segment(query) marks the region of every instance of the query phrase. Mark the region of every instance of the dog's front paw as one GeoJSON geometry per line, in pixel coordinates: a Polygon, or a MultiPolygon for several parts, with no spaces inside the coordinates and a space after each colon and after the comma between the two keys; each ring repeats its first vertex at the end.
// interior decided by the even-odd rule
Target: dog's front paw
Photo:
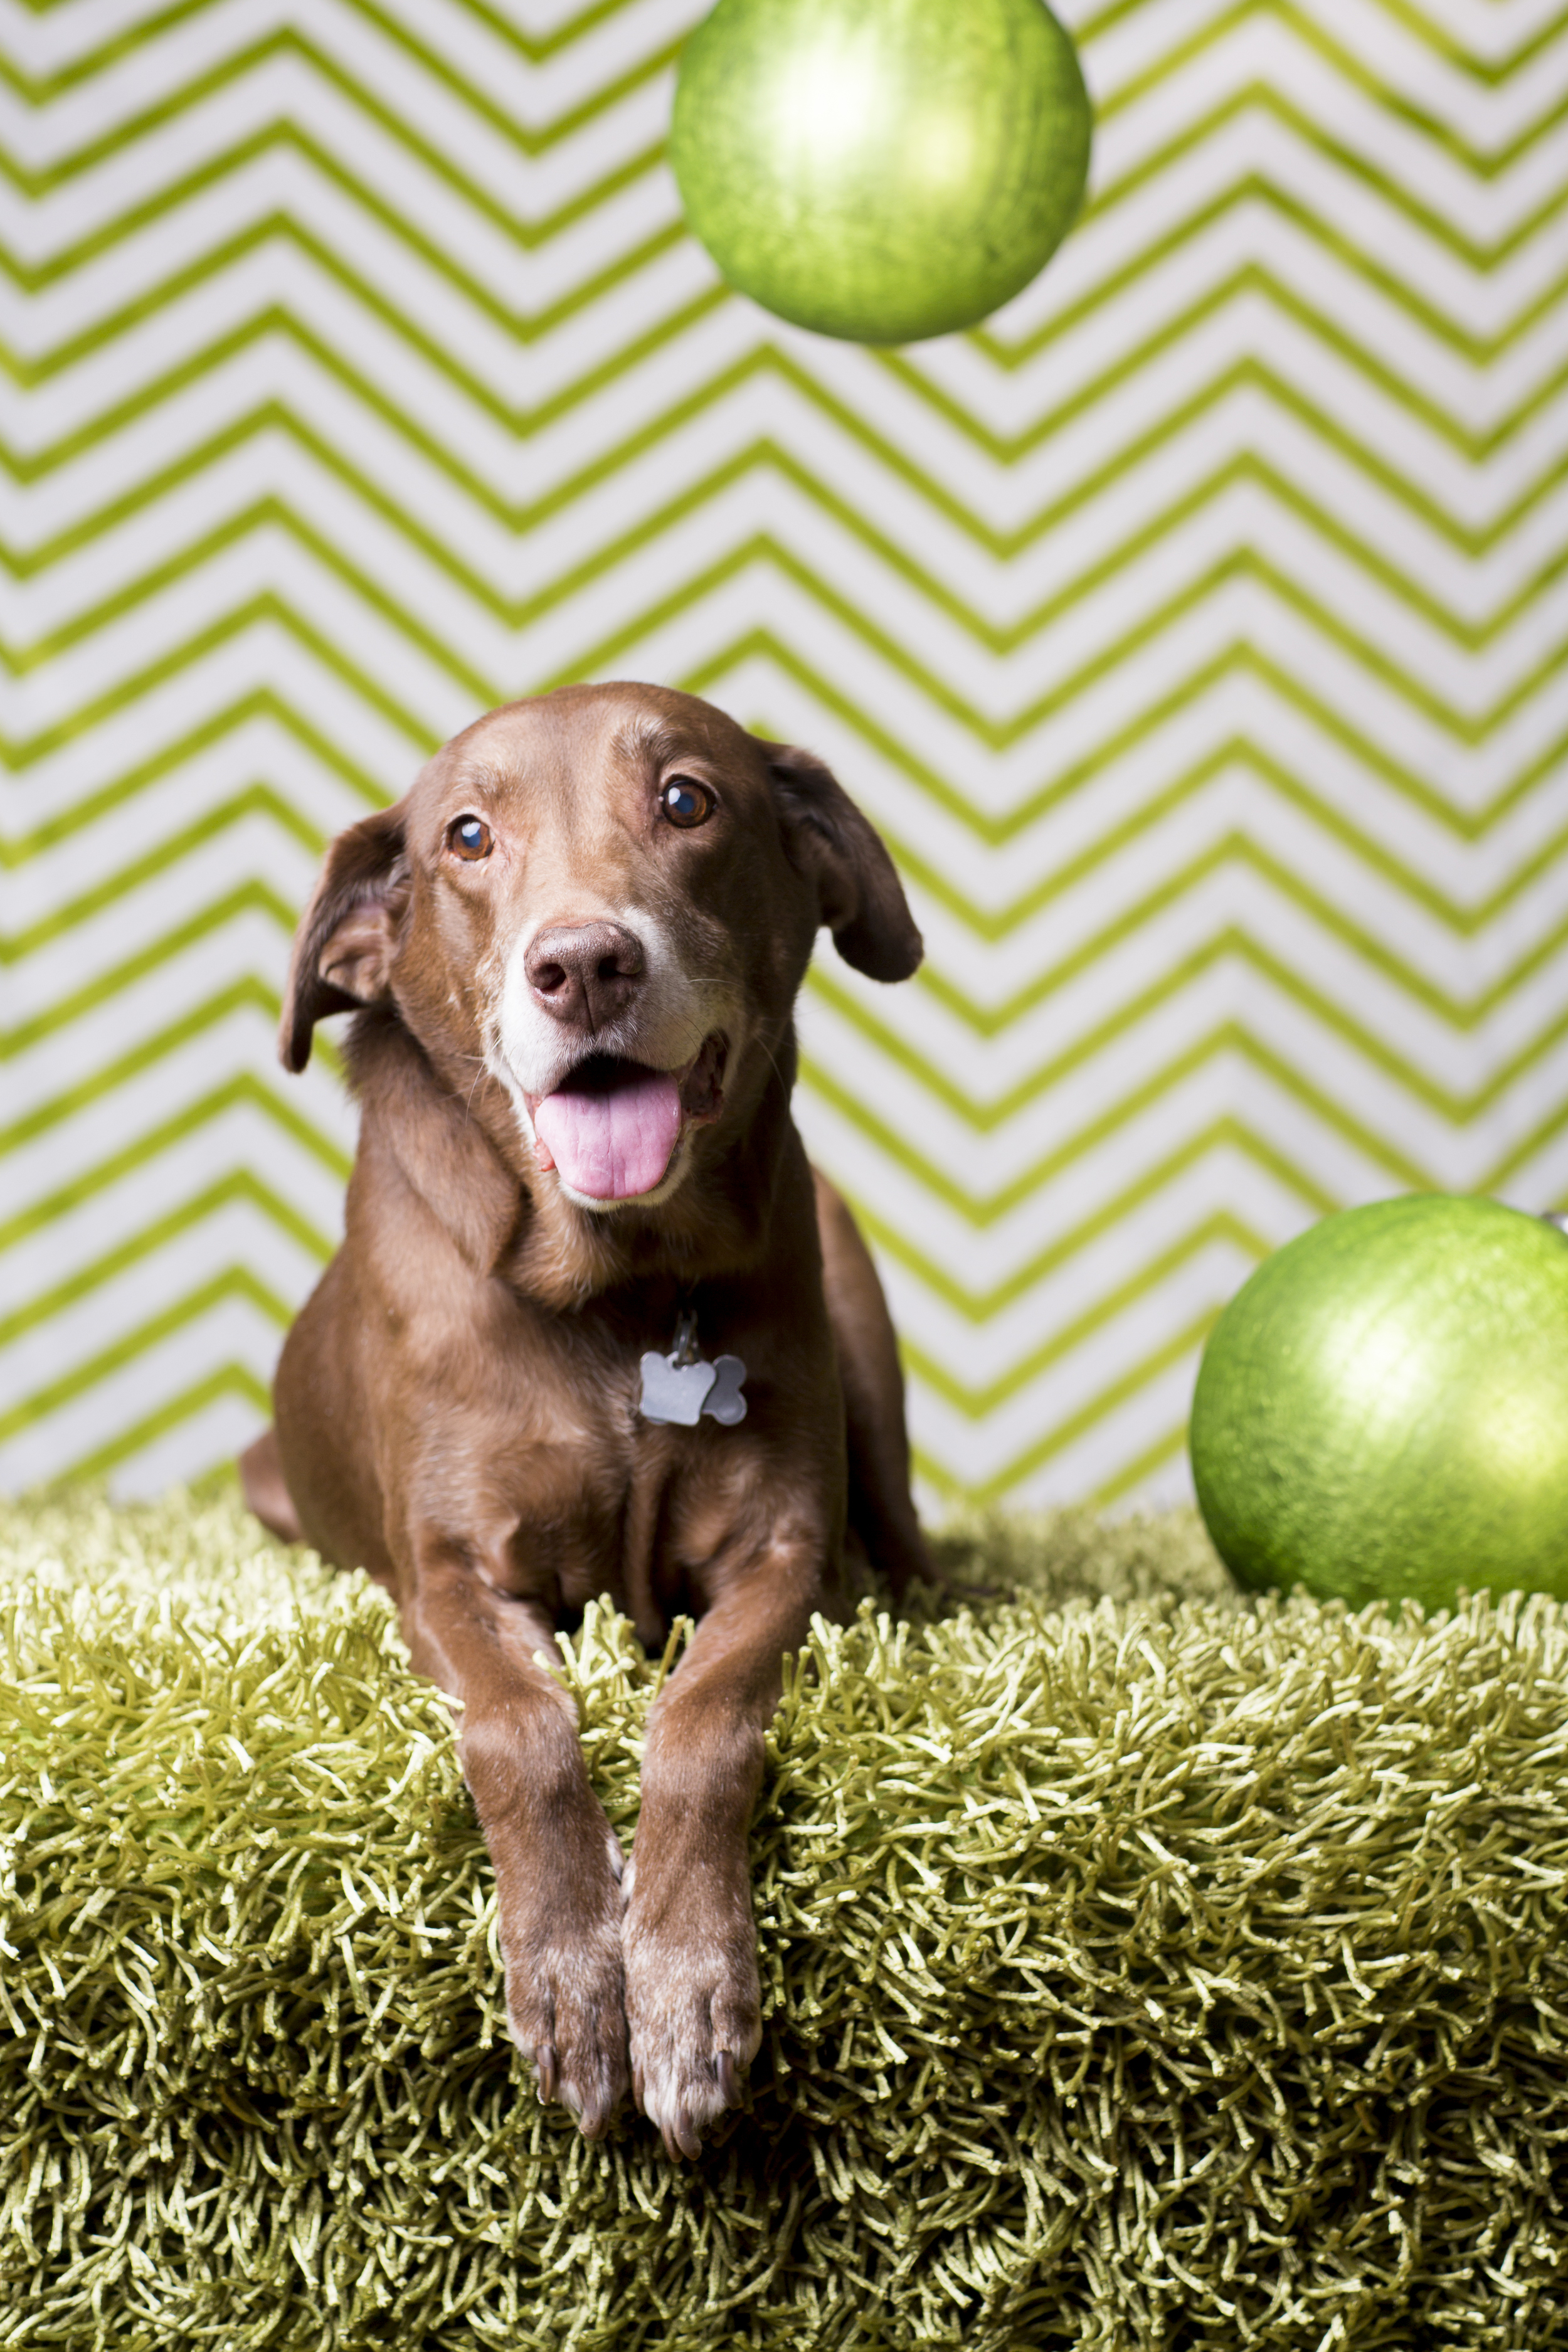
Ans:
{"type": "Polygon", "coordinates": [[[567,1890],[544,1871],[498,1874],[498,1912],[509,2027],[515,2043],[536,2068],[540,2098],[548,2103],[558,2099],[576,2116],[585,2138],[600,2137],[628,2089],[626,2039],[617,1846],[600,1869],[587,1868],[567,1890]]]}
{"type": "Polygon", "coordinates": [[[710,1871],[637,1873],[635,1862],[627,1870],[624,1939],[626,2007],[634,2099],[659,2129],[670,2157],[698,2157],[703,2133],[726,2109],[741,2105],[742,2075],[761,2046],[760,1990],[749,1885],[743,1870],[737,1883],[715,1890],[710,1871]]]}

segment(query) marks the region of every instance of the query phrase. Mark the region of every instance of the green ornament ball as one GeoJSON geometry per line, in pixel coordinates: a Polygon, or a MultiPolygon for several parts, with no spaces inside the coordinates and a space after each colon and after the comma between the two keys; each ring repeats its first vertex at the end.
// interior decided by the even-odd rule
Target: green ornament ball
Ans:
{"type": "Polygon", "coordinates": [[[1243,1584],[1341,1597],[1352,1605],[1412,1598],[1429,1609],[1452,1605],[1458,1590],[1537,1589],[1568,1600],[1568,1237],[1553,1224],[1482,1198],[1436,1195],[1402,1198],[1334,1214],[1266,1260],[1218,1318],[1201,1362],[1189,1441],[1198,1502],[1217,1549],[1243,1584]]]}
{"type": "Polygon", "coordinates": [[[669,153],[689,223],[728,281],[778,315],[823,333],[868,343],[900,343],[971,326],[1018,292],[1042,268],[1073,220],[1088,173],[1091,114],[1072,41],[1040,0],[723,0],[687,42],[679,68],[669,153]]]}

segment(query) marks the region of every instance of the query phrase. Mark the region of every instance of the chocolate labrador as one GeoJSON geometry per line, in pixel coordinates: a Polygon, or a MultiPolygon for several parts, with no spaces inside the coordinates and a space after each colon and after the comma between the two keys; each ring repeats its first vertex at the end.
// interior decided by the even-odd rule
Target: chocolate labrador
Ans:
{"type": "Polygon", "coordinates": [[[295,939],[281,1028],[283,1063],[302,1069],[320,1017],[357,1006],[345,1053],[363,1115],[342,1248],[289,1334],[275,1384],[276,1423],[243,1462],[250,1504],[273,1529],[390,1587],[415,1667],[460,1701],[460,1759],[494,1865],[510,2028],[540,2082],[597,2136],[630,2085],[672,2153],[697,2154],[702,2130],[733,2103],[762,2036],[746,1843],[784,1654],[802,1645],[813,1612],[839,1606],[848,1555],[867,1554],[897,1587],[929,1567],[910,1501],[900,1363],[877,1273],[844,1204],[810,1167],[791,1118],[794,1003],[820,924],[856,969],[888,982],[914,972],[922,946],[884,845],[823,764],[803,751],[755,740],[711,706],[676,691],[627,684],[565,688],[491,712],[440,751],[401,802],[337,837],[295,939]],[[574,1706],[549,1669],[556,1634],[606,1594],[655,1647],[680,1612],[700,1622],[650,1712],[634,1851],[626,1863],[586,1778],[574,1706]]]}

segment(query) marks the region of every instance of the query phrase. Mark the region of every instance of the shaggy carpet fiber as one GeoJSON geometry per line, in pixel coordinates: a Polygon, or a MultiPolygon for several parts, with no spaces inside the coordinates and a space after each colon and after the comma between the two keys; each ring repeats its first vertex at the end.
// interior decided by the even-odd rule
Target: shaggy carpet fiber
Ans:
{"type": "MultiPolygon", "coordinates": [[[[991,1521],[950,1535],[949,1562],[994,1589],[967,1606],[901,1621],[869,1603],[847,1628],[821,1628],[787,1683],[752,1843],[767,2032],[750,2104],[694,2167],[671,2168],[648,2125],[626,2119],[596,2148],[539,2103],[503,2032],[489,1876],[440,1701],[405,1670],[391,1612],[374,1590],[278,1551],[226,1494],[118,1513],[89,1497],[0,1513],[0,2018],[1,2344],[86,2352],[428,2351],[967,2347],[967,2352],[1257,2347],[1525,2352],[1568,2345],[1567,1612],[1515,1597],[1428,1619],[1236,1595],[1192,1519],[991,1521]]],[[[594,1782],[623,1839],[635,1828],[639,1738],[650,1696],[679,1657],[646,1658],[623,1621],[596,1609],[562,1654],[594,1782]]]]}

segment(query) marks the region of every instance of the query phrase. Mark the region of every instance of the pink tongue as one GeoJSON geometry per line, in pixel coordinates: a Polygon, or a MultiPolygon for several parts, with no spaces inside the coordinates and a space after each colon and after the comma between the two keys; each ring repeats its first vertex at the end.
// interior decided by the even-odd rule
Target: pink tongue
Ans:
{"type": "Polygon", "coordinates": [[[563,1180],[575,1192],[593,1200],[626,1200],[654,1191],[665,1174],[680,1131],[681,1115],[678,1080],[672,1074],[649,1072],[605,1092],[559,1091],[541,1099],[534,1112],[534,1129],[553,1158],[563,1180]]]}

